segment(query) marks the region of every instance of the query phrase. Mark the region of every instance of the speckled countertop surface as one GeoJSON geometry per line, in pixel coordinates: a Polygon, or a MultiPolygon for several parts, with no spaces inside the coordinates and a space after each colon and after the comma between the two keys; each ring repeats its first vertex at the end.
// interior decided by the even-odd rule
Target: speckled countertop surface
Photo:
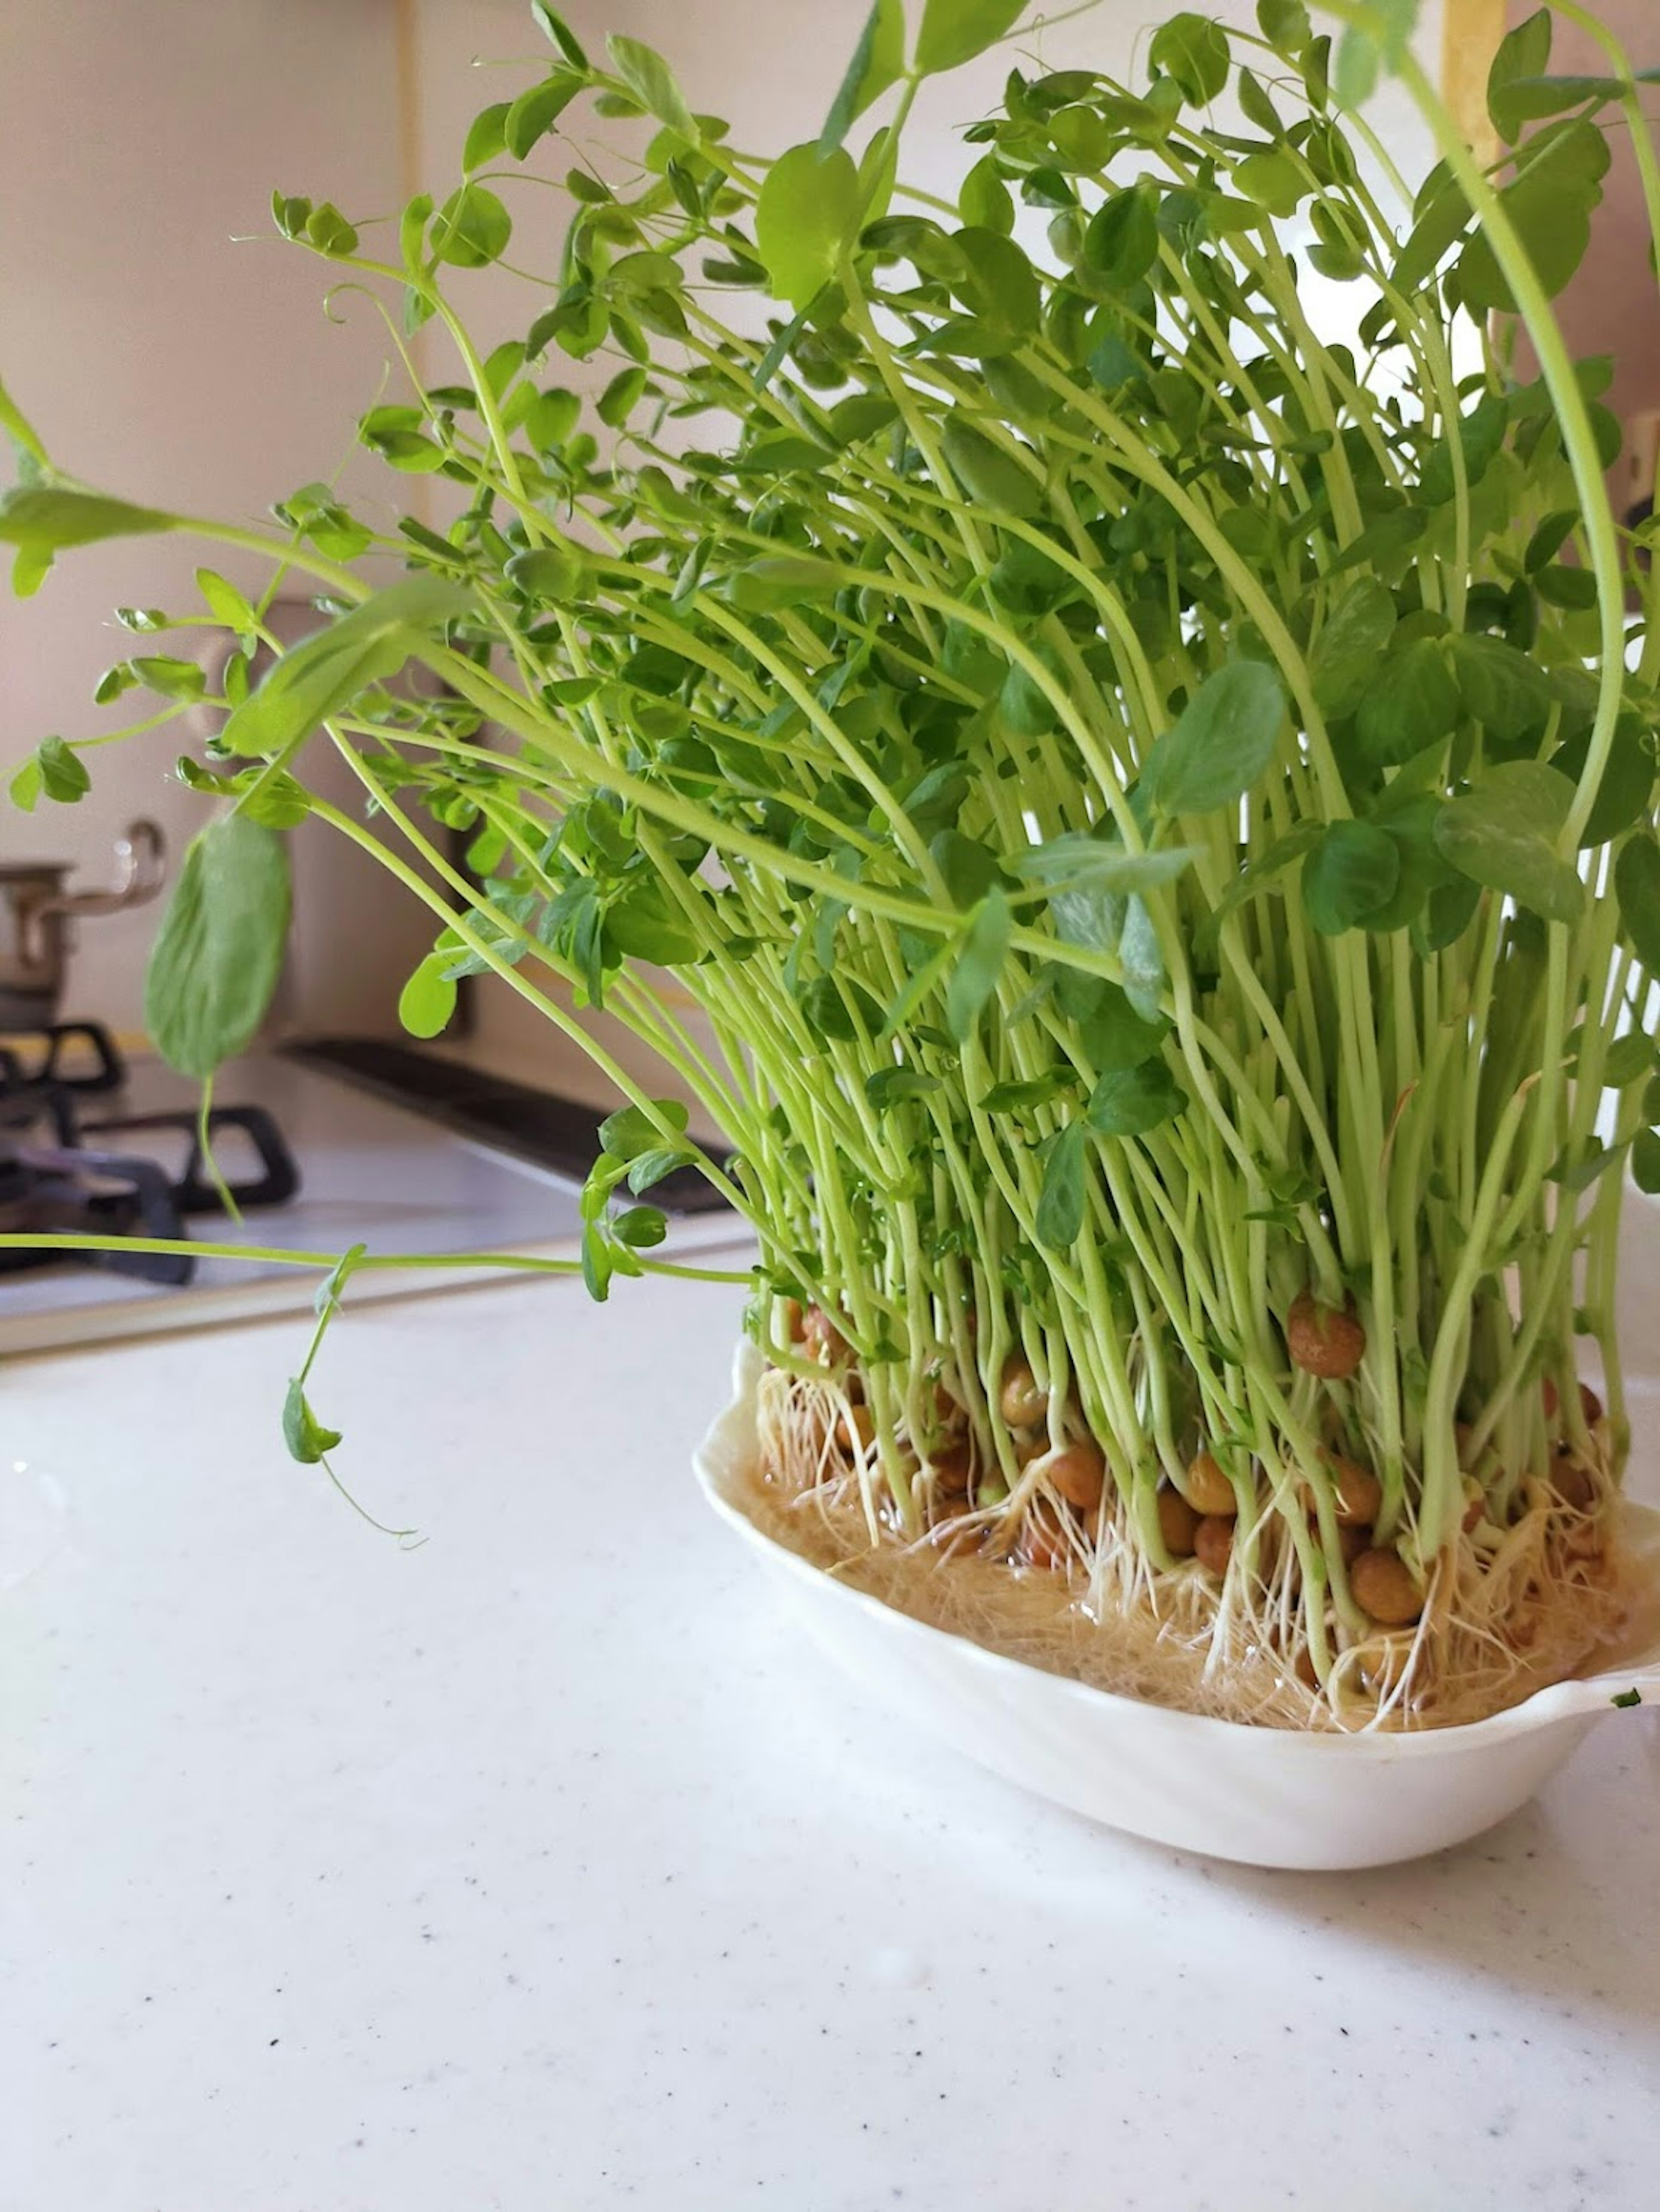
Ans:
{"type": "Polygon", "coordinates": [[[752,2204],[807,2212],[1645,2212],[1660,2202],[1660,1733],[1647,1713],[1614,1717],[1533,1807],[1481,1842],[1420,1865],[1344,1877],[1259,1874],[1140,1845],[1043,1806],[883,1720],[797,1642],[760,1577],[698,1502],[685,1462],[722,1389],[739,1297],[730,1290],[622,1285],[605,1310],[564,1284],[492,1288],[348,1316],[315,1382],[319,1413],[348,1432],[339,1467],[369,1509],[429,1536],[413,1553],[375,1534],[282,1451],[276,1416],[301,1340],[291,1322],[9,1366],[0,1376],[6,1589],[0,1601],[0,2059],[2,2212],[726,2212],[752,2204]]]}

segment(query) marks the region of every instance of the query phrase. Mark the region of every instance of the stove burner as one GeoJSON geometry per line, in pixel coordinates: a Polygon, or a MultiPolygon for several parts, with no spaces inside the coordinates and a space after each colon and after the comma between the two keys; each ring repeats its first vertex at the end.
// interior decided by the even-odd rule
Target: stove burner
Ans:
{"type": "MultiPolygon", "coordinates": [[[[297,1166],[271,1115],[261,1107],[213,1107],[209,1116],[209,1139],[227,1129],[239,1128],[251,1141],[259,1159],[258,1176],[239,1182],[227,1177],[224,1187],[241,1210],[282,1205],[295,1196],[300,1188],[297,1166]]],[[[182,1214],[222,1212],[222,1188],[209,1177],[197,1116],[185,1113],[161,1112],[139,1115],[120,1115],[80,1122],[82,1135],[152,1131],[188,1134],[191,1150],[182,1175],[170,1186],[173,1201],[182,1214]]]]}
{"type": "MultiPolygon", "coordinates": [[[[126,1072],[112,1039],[95,1024],[67,1024],[39,1031],[46,1049],[28,1062],[14,1048],[0,1046],[0,1231],[13,1234],[66,1233],[186,1241],[185,1216],[224,1211],[222,1188],[210,1177],[197,1115],[185,1111],[82,1117],[78,1099],[119,1087],[126,1072]],[[157,1160],[125,1149],[105,1150],[97,1141],[146,1133],[187,1137],[190,1145],[183,1171],[174,1178],[157,1160]],[[68,1076],[60,1072],[67,1050],[90,1046],[94,1067],[88,1073],[68,1076]],[[33,1141],[42,1123],[49,1125],[53,1143],[33,1141]]],[[[257,1174],[223,1185],[240,1211],[281,1205],[297,1194],[300,1181],[296,1164],[271,1115],[258,1106],[214,1107],[208,1118],[208,1138],[231,1128],[250,1140],[259,1162],[257,1174]]],[[[0,1248],[0,1273],[72,1261],[163,1285],[183,1285],[195,1276],[196,1255],[123,1250],[118,1243],[109,1249],[64,1252],[47,1246],[0,1248]]]]}
{"type": "MultiPolygon", "coordinates": [[[[134,1156],[96,1152],[73,1146],[19,1148],[0,1161],[0,1227],[10,1233],[76,1233],[183,1240],[186,1232],[167,1177],[155,1162],[134,1156]]],[[[107,1250],[78,1253],[74,1256],[89,1265],[161,1284],[180,1285],[191,1281],[197,1263],[192,1255],[123,1251],[117,1245],[107,1250]]],[[[0,1272],[9,1273],[51,1263],[65,1256],[48,1248],[0,1248],[0,1272]]]]}
{"type": "Polygon", "coordinates": [[[45,1024],[37,1029],[7,1032],[12,1043],[0,1049],[0,1098],[17,1083],[26,1086],[52,1084],[75,1093],[93,1094],[119,1090],[126,1079],[126,1066],[119,1048],[105,1024],[90,1022],[45,1024]],[[94,1063],[89,1073],[64,1073],[64,1060],[71,1062],[87,1054],[94,1063]],[[33,1042],[37,1046],[30,1064],[17,1047],[20,1041],[33,1042]]]}

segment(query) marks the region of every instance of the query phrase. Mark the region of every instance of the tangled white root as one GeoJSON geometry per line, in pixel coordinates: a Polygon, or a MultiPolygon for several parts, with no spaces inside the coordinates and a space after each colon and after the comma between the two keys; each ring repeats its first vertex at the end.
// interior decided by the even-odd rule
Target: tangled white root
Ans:
{"type": "Polygon", "coordinates": [[[927,1533],[909,1535],[844,1379],[808,1377],[769,1369],[757,1389],[759,1465],[743,1502],[756,1524],[799,1553],[898,1610],[1021,1662],[1148,1702],[1260,1726],[1343,1730],[1447,1726],[1485,1717],[1572,1674],[1624,1620],[1629,1600],[1609,1537],[1614,1490],[1602,1436],[1568,1498],[1544,1479],[1529,1482],[1510,1526],[1467,1528],[1438,1561],[1416,1625],[1353,1636],[1329,1606],[1322,1617],[1329,1661],[1323,1682],[1313,1662],[1301,1565],[1283,1519],[1266,1512],[1255,1532],[1240,1531],[1220,1576],[1192,1559],[1161,1573],[1130,1534],[1126,1498],[1109,1483],[1098,1509],[1083,1518],[1048,1498],[1037,1466],[997,1504],[973,1511],[926,1464],[913,1469],[914,1512],[927,1533]]]}

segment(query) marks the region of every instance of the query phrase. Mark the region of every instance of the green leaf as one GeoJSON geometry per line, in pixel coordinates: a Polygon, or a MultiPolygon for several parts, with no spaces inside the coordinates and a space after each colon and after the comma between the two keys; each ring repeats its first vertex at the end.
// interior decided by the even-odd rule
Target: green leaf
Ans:
{"type": "Polygon", "coordinates": [[[874,0],[852,58],[828,113],[818,143],[823,154],[840,147],[854,121],[903,74],[905,27],[902,0],[874,0]]]}
{"type": "Polygon", "coordinates": [[[1037,1241],[1053,1250],[1067,1250],[1074,1244],[1083,1228],[1085,1206],[1085,1152],[1088,1134],[1084,1121],[1073,1121],[1062,1130],[1048,1150],[1035,1220],[1037,1241]]]}
{"type": "Polygon", "coordinates": [[[793,147],[774,162],[762,186],[755,214],[756,245],[775,294],[799,309],[805,308],[830,281],[856,233],[862,208],[857,169],[852,157],[842,148],[824,155],[815,143],[793,147]]]}
{"type": "Polygon", "coordinates": [[[8,794],[13,806],[21,812],[33,813],[42,794],[42,777],[38,760],[33,756],[10,776],[8,786],[8,794]]]}
{"type": "Polygon", "coordinates": [[[1012,865],[1022,878],[1064,889],[1123,893],[1157,887],[1178,877],[1200,854],[1201,848],[1187,846],[1134,854],[1090,833],[1071,831],[1017,855],[1012,865]]]}
{"type": "Polygon", "coordinates": [[[640,1196],[688,1163],[691,1157],[689,1147],[669,1147],[660,1145],[636,1156],[629,1164],[626,1179],[629,1189],[636,1196],[640,1196]]]}
{"type": "Polygon", "coordinates": [[[588,65],[586,52],[563,18],[543,0],[531,0],[531,14],[551,42],[556,46],[574,68],[585,70],[588,65]]]}
{"type": "Polygon", "coordinates": [[[964,224],[1006,235],[1012,229],[1015,214],[1014,201],[1001,177],[994,155],[988,155],[969,170],[958,191],[958,208],[964,224]]]}
{"type": "MultiPolygon", "coordinates": [[[[1641,720],[1635,714],[1622,714],[1618,719],[1597,793],[1579,840],[1582,849],[1591,848],[1612,840],[1650,812],[1656,774],[1656,761],[1641,720]]],[[[1587,730],[1559,748],[1549,763],[1577,784],[1589,757],[1590,732],[1587,730]]]]}
{"type": "Polygon", "coordinates": [[[1123,975],[1123,988],[1131,1007],[1149,1024],[1160,1018],[1160,1000],[1167,979],[1155,927],[1145,900],[1138,895],[1131,895],[1124,902],[1124,918],[1116,949],[1123,975]]]}
{"type": "Polygon", "coordinates": [[[320,722],[370,684],[395,674],[420,645],[420,633],[471,610],[473,596],[462,586],[435,575],[423,575],[389,586],[280,657],[254,691],[228,719],[218,741],[223,750],[252,757],[283,757],[296,749],[320,722]]]}
{"type": "Polygon", "coordinates": [[[969,498],[987,509],[1020,519],[1042,513],[1044,504],[1043,487],[1021,464],[970,427],[954,418],[948,424],[940,441],[945,457],[969,498]]]}
{"type": "Polygon", "coordinates": [[[1421,637],[1387,652],[1355,710],[1356,740],[1363,760],[1376,767],[1398,765],[1450,735],[1459,718],[1460,694],[1439,641],[1421,637]]]}
{"type": "Polygon", "coordinates": [[[1158,256],[1158,198],[1152,186],[1141,183],[1119,190],[1108,198],[1094,215],[1083,235],[1083,264],[1112,289],[1122,293],[1140,283],[1152,268],[1158,256]]]}
{"type": "Polygon", "coordinates": [[[52,735],[41,739],[32,761],[38,774],[40,792],[54,803],[73,804],[87,794],[92,786],[89,773],[78,754],[59,736],[52,735]]]}
{"type": "Polygon", "coordinates": [[[659,1121],[682,1136],[689,1127],[690,1113],[685,1103],[674,1099],[655,1099],[652,1103],[659,1120],[655,1121],[641,1107],[630,1105],[617,1109],[601,1122],[598,1133],[603,1154],[627,1163],[648,1152],[662,1147],[665,1140],[659,1121]]]}
{"type": "Polygon", "coordinates": [[[1630,1030],[1613,1040],[1605,1056],[1602,1080],[1605,1087],[1619,1089],[1653,1073],[1656,1060],[1654,1042],[1639,1030],[1630,1030]]]}
{"type": "Polygon", "coordinates": [[[1526,117],[1525,108],[1512,98],[1511,89],[1517,79],[1539,77],[1548,71],[1552,43],[1552,21],[1548,9],[1542,8],[1511,29],[1499,44],[1490,67],[1487,89],[1487,111],[1496,133],[1507,144],[1515,144],[1526,117]]]}
{"type": "Polygon", "coordinates": [[[1079,1041],[1086,1058],[1100,1076],[1138,1066],[1159,1052],[1170,1025],[1162,1019],[1146,1020],[1137,1012],[1125,990],[1117,985],[1102,982],[1096,1004],[1079,1020],[1079,1041]]]}
{"type": "Polygon", "coordinates": [[[430,234],[431,250],[435,261],[468,268],[483,267],[498,259],[508,244],[512,232],[512,220],[502,200],[484,185],[470,182],[448,197],[434,219],[430,234]]]}
{"type": "Polygon", "coordinates": [[[973,908],[999,884],[1000,870],[996,858],[986,846],[949,828],[937,834],[929,842],[930,856],[939,869],[953,905],[964,912],[973,908]]]}
{"type": "Polygon", "coordinates": [[[210,823],[193,839],[150,953],[144,988],[144,1020],[149,1034],[166,1060],[182,1073],[204,1079],[251,1042],[265,1016],[282,968],[290,903],[289,876],[281,837],[272,830],[234,812],[210,823]]]}
{"type": "Polygon", "coordinates": [[[1185,1092],[1162,1060],[1149,1059],[1136,1066],[1104,1075],[1091,1095],[1085,1117],[1089,1127],[1101,1135],[1119,1138],[1144,1134],[1184,1111],[1189,1102],[1185,1092]]]}
{"type": "Polygon", "coordinates": [[[1542,518],[1531,533],[1524,556],[1523,566],[1527,574],[1532,576],[1554,561],[1582,519],[1578,509],[1554,510],[1542,518]]]}
{"type": "Polygon", "coordinates": [[[315,1465],[342,1442],[342,1433],[327,1428],[317,1420],[305,1396],[301,1381],[297,1376],[289,1382],[283,1410],[283,1427],[285,1442],[291,1456],[302,1465],[315,1465]]]}
{"type": "Polygon", "coordinates": [[[1312,28],[1304,0],[1257,0],[1256,14],[1259,27],[1264,38],[1276,49],[1292,55],[1300,54],[1311,40],[1312,28]]]}
{"type": "Polygon", "coordinates": [[[611,1222],[612,1233],[622,1244],[632,1250],[651,1249],[664,1243],[667,1234],[667,1219],[660,1208],[653,1206],[636,1206],[624,1209],[611,1222]]]}
{"type": "Polygon", "coordinates": [[[1237,802],[1260,778],[1272,759],[1284,720],[1284,697],[1277,672],[1262,663],[1242,660],[1228,664],[1202,683],[1175,725],[1150,747],[1141,777],[1141,790],[1149,802],[1165,816],[1209,811],[1237,802]]]}
{"type": "Polygon", "coordinates": [[[926,0],[915,57],[915,70],[919,76],[938,75],[955,69],[990,47],[1012,27],[1022,13],[1027,0],[926,0]]]}
{"type": "Polygon", "coordinates": [[[142,655],[134,657],[129,664],[138,680],[148,688],[161,696],[193,702],[203,697],[206,685],[205,671],[197,663],[174,655],[142,655]]]}
{"type": "Polygon", "coordinates": [[[596,411],[600,420],[612,428],[621,428],[645,392],[648,380],[648,372],[642,367],[635,365],[618,372],[606,386],[596,404],[596,411]]]}
{"type": "Polygon", "coordinates": [[[305,232],[306,241],[319,252],[336,258],[355,254],[359,242],[357,230],[331,203],[325,202],[314,209],[307,218],[305,232]]]}
{"type": "Polygon", "coordinates": [[[397,1007],[400,1025],[410,1034],[423,1039],[435,1037],[447,1027],[454,1012],[458,996],[457,982],[448,970],[453,955],[448,951],[429,955],[418,964],[402,989],[397,1007]]]}
{"type": "Polygon", "coordinates": [[[238,634],[252,631],[256,622],[253,608],[242,592],[216,573],[203,566],[195,571],[195,580],[209,611],[223,627],[238,634]]]}
{"type": "Polygon", "coordinates": [[[1018,1111],[1049,1103],[1058,1095],[1076,1085],[1076,1075],[1067,1067],[1057,1067],[1041,1076],[1025,1080],[1011,1080],[994,1085],[976,1102],[982,1111],[991,1113],[1018,1111]]]}
{"type": "Polygon", "coordinates": [[[800,1012],[809,1029],[821,1042],[853,1042],[859,1037],[859,1028],[834,977],[827,975],[815,978],[800,994],[800,1012]]]}
{"type": "Polygon", "coordinates": [[[1633,836],[1620,851],[1613,878],[1621,919],[1631,945],[1651,977],[1660,977],[1660,846],[1651,836],[1633,836]]]}
{"type": "Polygon", "coordinates": [[[1037,337],[1041,321],[1041,294],[1037,277],[1024,251],[1014,240],[994,228],[969,225],[957,233],[952,241],[963,263],[963,273],[953,280],[953,289],[971,313],[984,324],[1015,337],[1037,337]]]}
{"type": "Polygon", "coordinates": [[[1639,1132],[1633,1143],[1630,1156],[1633,1178],[1639,1190],[1649,1195],[1660,1194],[1660,1134],[1651,1129],[1639,1132]]]}
{"type": "Polygon", "coordinates": [[[1505,893],[1546,920],[1571,923],[1578,920],[1584,906],[1584,885],[1571,865],[1558,856],[1554,845],[1572,800],[1573,787],[1558,770],[1537,763],[1518,761],[1493,767],[1468,794],[1448,805],[1437,819],[1434,836],[1440,854],[1457,871],[1477,883],[1505,893]]]}
{"type": "MultiPolygon", "coordinates": [[[[1509,407],[1502,396],[1485,392],[1474,408],[1459,418],[1456,431],[1467,483],[1470,488],[1480,483],[1502,447],[1509,420],[1509,407]]],[[[1432,507],[1451,502],[1456,494],[1451,443],[1445,438],[1428,453],[1420,477],[1420,496],[1424,504],[1432,507]]]]}
{"type": "Polygon", "coordinates": [[[891,1066],[877,1071],[866,1079],[865,1090],[867,1100],[878,1113],[884,1113],[905,1100],[926,1096],[941,1088],[941,1079],[912,1068],[891,1066]]]}
{"type": "Polygon", "coordinates": [[[0,380],[0,430],[7,435],[19,453],[42,468],[47,466],[47,456],[42,442],[7,390],[0,380]]]}
{"type": "MultiPolygon", "coordinates": [[[[1612,158],[1603,133],[1592,122],[1578,119],[1551,127],[1528,142],[1520,153],[1521,172],[1499,195],[1505,213],[1517,233],[1534,273],[1548,296],[1554,297],[1564,289],[1582,262],[1590,239],[1591,216],[1602,200],[1601,182],[1612,158]]],[[[1486,234],[1477,234],[1465,246],[1457,263],[1457,283],[1463,305],[1471,312],[1514,313],[1515,301],[1486,234]]]]}
{"type": "Polygon", "coordinates": [[[1225,88],[1230,68],[1230,52],[1226,36],[1219,25],[1195,13],[1183,12],[1170,18],[1153,34],[1149,51],[1150,66],[1175,80],[1188,103],[1196,106],[1207,105],[1225,88]]]}
{"type": "Polygon", "coordinates": [[[1415,939],[1426,953],[1445,950],[1463,934],[1481,905],[1481,888],[1477,883],[1462,876],[1432,889],[1424,918],[1414,926],[1415,939]]]}
{"type": "Polygon", "coordinates": [[[994,887],[981,903],[969,926],[946,994],[946,1028],[959,1045],[970,1037],[986,1005],[995,993],[1007,953],[1012,920],[1002,892],[994,887]]]}
{"type": "Polygon", "coordinates": [[[544,545],[513,556],[506,564],[504,574],[514,587],[538,603],[556,605],[567,605],[580,599],[588,586],[591,571],[579,548],[569,545],[544,545]]]}
{"type": "Polygon", "coordinates": [[[1365,28],[1355,25],[1346,30],[1340,40],[1332,88],[1340,104],[1350,109],[1359,109],[1371,98],[1377,83],[1382,58],[1378,43],[1365,28]]]}
{"type": "Polygon", "coordinates": [[[496,160],[506,149],[505,127],[513,103],[503,101],[488,106],[476,115],[467,132],[463,149],[462,167],[468,173],[496,160]]]}
{"type": "Polygon", "coordinates": [[[1302,884],[1303,906],[1312,927],[1325,936],[1338,936],[1388,903],[1394,896],[1402,872],[1402,855],[1395,841],[1383,830],[1362,821],[1341,820],[1330,824],[1303,865],[1302,884]]]}
{"type": "Polygon", "coordinates": [[[1297,160],[1286,153],[1271,151],[1250,155],[1237,165],[1232,174],[1237,190],[1277,217],[1290,218],[1304,199],[1315,189],[1314,183],[1297,160]]]}
{"type": "Polygon", "coordinates": [[[511,104],[503,127],[504,149],[517,161],[523,161],[584,87],[585,79],[575,72],[558,71],[519,95],[511,104]]]}
{"type": "Polygon", "coordinates": [[[766,612],[805,604],[828,602],[841,585],[841,572],[836,563],[808,555],[782,555],[757,560],[733,575],[727,592],[733,605],[747,612],[766,612]]]}
{"type": "Polygon", "coordinates": [[[1533,748],[1543,734],[1556,700],[1548,673],[1530,657],[1499,637],[1460,635],[1450,640],[1454,669],[1466,713],[1482,726],[1490,749],[1533,748]]]}
{"type": "Polygon", "coordinates": [[[1357,578],[1328,614],[1313,647],[1310,665],[1316,698],[1327,714],[1336,720],[1353,712],[1376,678],[1378,661],[1396,626],[1396,611],[1392,592],[1372,576],[1357,578]]]}
{"type": "Polygon", "coordinates": [[[650,114],[694,146],[701,142],[702,133],[667,64],[654,49],[632,38],[615,33],[606,39],[607,50],[617,73],[644,108],[650,114]]]}
{"type": "Polygon", "coordinates": [[[111,538],[169,531],[180,526],[173,515],[100,495],[45,486],[13,488],[0,497],[0,543],[10,544],[46,560],[60,550],[111,538]]]}

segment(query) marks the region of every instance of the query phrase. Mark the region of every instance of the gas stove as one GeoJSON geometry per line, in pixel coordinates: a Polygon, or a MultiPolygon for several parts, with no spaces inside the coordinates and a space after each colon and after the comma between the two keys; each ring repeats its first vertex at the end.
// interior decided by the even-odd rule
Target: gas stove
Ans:
{"type": "MultiPolygon", "coordinates": [[[[508,1273],[502,1259],[575,1257],[582,1234],[578,1197],[585,1159],[597,1152],[599,1113],[539,1093],[529,1136],[504,1106],[502,1086],[403,1068],[398,1047],[384,1048],[368,1073],[337,1047],[301,1054],[255,1053],[221,1071],[209,1120],[210,1164],[200,1143],[198,1087],[147,1054],[129,1057],[97,1024],[79,1023],[0,1039],[0,1231],[109,1236],[106,1252],[0,1247],[0,1355],[169,1331],[311,1307],[319,1271],[284,1262],[282,1254],[338,1255],[361,1243],[377,1254],[458,1255],[466,1282],[508,1273]],[[159,1238],[213,1249],[162,1255],[121,1249],[124,1237],[159,1238]],[[228,1185],[237,1211],[227,1213],[215,1172],[228,1185]]],[[[415,1295],[456,1286],[456,1273],[423,1268],[357,1277],[353,1300],[415,1295]]],[[[672,1221],[665,1255],[734,1243],[743,1229],[726,1210],[672,1221]]]]}
{"type": "MultiPolygon", "coordinates": [[[[112,1108],[129,1080],[126,1064],[109,1032],[96,1024],[54,1024],[0,1048],[0,1230],[9,1234],[76,1234],[185,1242],[192,1216],[226,1212],[228,1200],[238,1214],[285,1205],[300,1189],[298,1169],[271,1114],[258,1105],[213,1107],[204,1118],[186,1111],[138,1112],[112,1108]],[[256,1172],[216,1180],[210,1169],[233,1130],[247,1141],[258,1162],[256,1172]],[[181,1139],[186,1147],[181,1167],[171,1170],[157,1155],[181,1139]]],[[[193,1280],[198,1262],[192,1253],[156,1253],[114,1244],[106,1249],[65,1255],[48,1246],[0,1248],[0,1276],[48,1267],[94,1267],[157,1284],[181,1286],[193,1280]]]]}

